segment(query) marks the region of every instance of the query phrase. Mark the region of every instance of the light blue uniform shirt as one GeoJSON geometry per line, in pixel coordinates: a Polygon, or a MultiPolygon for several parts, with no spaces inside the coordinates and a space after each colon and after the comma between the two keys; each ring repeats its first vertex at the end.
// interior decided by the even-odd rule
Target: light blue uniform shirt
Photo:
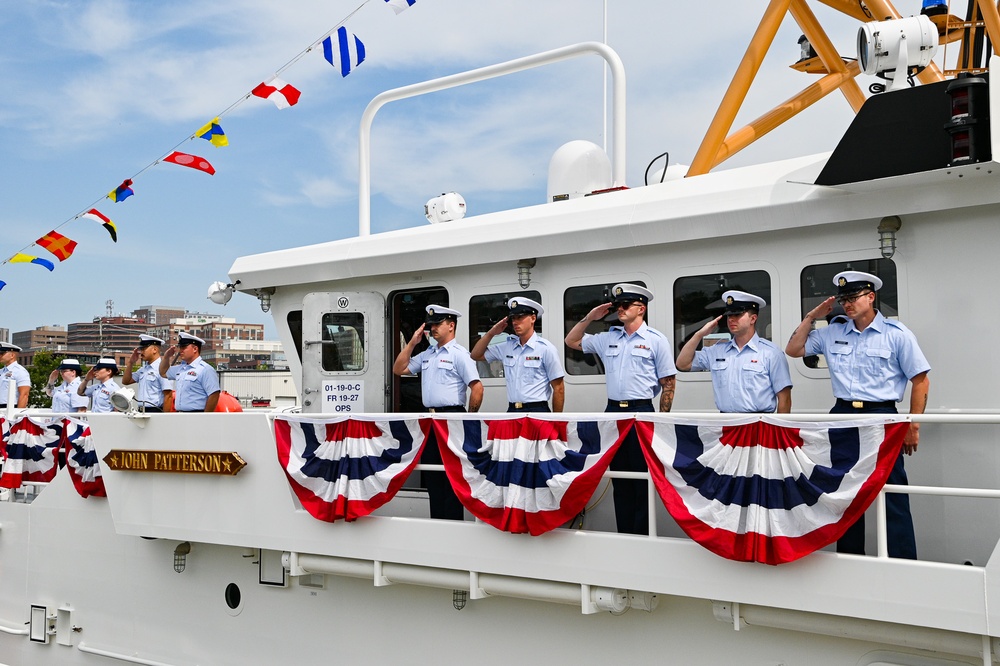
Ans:
{"type": "Polygon", "coordinates": [[[585,334],[582,341],[582,351],[599,355],[605,366],[607,393],[609,400],[629,400],[652,399],[660,390],[659,379],[676,375],[676,370],[669,342],[662,333],[649,327],[643,322],[633,335],[627,335],[622,326],[613,326],[609,331],[593,335],[585,334]]]}
{"type": "MultiPolygon", "coordinates": [[[[0,369],[0,404],[7,404],[9,387],[8,386],[9,382],[13,381],[16,387],[31,386],[30,376],[28,371],[16,361],[0,369]]],[[[17,403],[18,392],[15,388],[14,397],[14,403],[17,403]]]]}
{"type": "Polygon", "coordinates": [[[487,361],[499,361],[503,362],[508,402],[546,402],[552,397],[552,388],[550,382],[564,377],[565,373],[554,345],[533,333],[523,346],[518,336],[512,335],[504,342],[488,347],[484,356],[487,361]]]}
{"type": "Polygon", "coordinates": [[[777,393],[792,385],[785,353],[771,342],[755,334],[741,350],[734,340],[725,341],[697,351],[691,366],[692,371],[710,371],[711,375],[716,406],[721,412],[748,413],[774,412],[777,407],[777,393]]]}
{"type": "Polygon", "coordinates": [[[823,354],[829,367],[834,396],[839,399],[875,402],[890,401],[897,402],[902,400],[908,379],[931,369],[919,346],[913,333],[899,322],[887,319],[878,311],[871,324],[862,331],[858,331],[852,320],[840,321],[810,332],[805,347],[805,355],[823,354]]]}
{"type": "Polygon", "coordinates": [[[174,381],[175,398],[174,403],[174,409],[179,412],[204,410],[208,396],[220,390],[218,376],[214,368],[207,363],[200,356],[191,364],[184,363],[168,368],[167,377],[174,381]]]}
{"type": "Polygon", "coordinates": [[[409,360],[408,369],[411,374],[421,374],[422,401],[426,408],[434,408],[466,405],[467,386],[480,379],[475,363],[466,349],[453,339],[442,347],[434,345],[409,360]]]}
{"type": "Polygon", "coordinates": [[[68,384],[64,381],[58,386],[52,389],[52,404],[51,408],[53,412],[74,412],[81,407],[85,409],[88,405],[87,397],[78,395],[78,389],[82,379],[78,377],[68,384]]]}
{"type": "Polygon", "coordinates": [[[120,389],[117,383],[113,379],[109,379],[101,384],[92,384],[85,389],[85,395],[91,397],[91,406],[90,411],[97,413],[115,411],[110,400],[112,394],[120,389]]]}
{"type": "Polygon", "coordinates": [[[156,359],[156,368],[145,362],[138,370],[132,373],[132,378],[137,385],[136,398],[138,402],[149,406],[162,407],[163,401],[163,391],[166,387],[167,380],[160,376],[158,369],[160,360],[156,359]]]}

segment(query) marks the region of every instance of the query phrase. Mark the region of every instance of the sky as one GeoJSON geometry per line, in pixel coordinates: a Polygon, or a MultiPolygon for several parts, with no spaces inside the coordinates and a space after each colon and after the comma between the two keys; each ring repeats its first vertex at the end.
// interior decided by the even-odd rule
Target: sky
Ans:
{"type": "MultiPolygon", "coordinates": [[[[0,112],[0,256],[23,252],[55,262],[54,272],[32,264],[0,264],[0,327],[16,331],[89,320],[105,314],[107,300],[118,315],[146,305],[178,306],[266,325],[269,339],[276,331],[253,297],[237,293],[225,308],[206,299],[209,284],[224,279],[236,257],[348,237],[357,234],[357,148],[360,117],[368,102],[382,91],[604,36],[604,0],[421,0],[398,16],[381,0],[170,0],[22,0],[6,4],[0,16],[0,62],[6,77],[0,112]],[[298,56],[342,23],[365,43],[366,60],[344,78],[323,59],[321,47],[298,56]],[[280,77],[302,91],[298,105],[282,110],[247,93],[287,64],[280,77]],[[32,242],[54,229],[79,243],[73,255],[62,263],[32,242]],[[165,162],[149,166],[173,150],[199,155],[214,164],[215,176],[165,162]],[[226,109],[220,121],[231,143],[222,149],[188,136],[226,109]],[[117,244],[97,222],[73,218],[94,206],[118,225],[117,244]],[[135,196],[116,204],[102,197],[133,175],[135,196]]],[[[425,224],[423,203],[442,192],[460,191],[471,215],[544,202],[549,158],[561,144],[578,138],[604,145],[602,60],[590,57],[389,105],[376,116],[372,137],[372,233],[425,224]]],[[[607,41],[621,56],[627,73],[627,182],[640,187],[649,162],[669,150],[671,163],[690,163],[767,4],[729,0],[719,11],[700,16],[701,5],[670,0],[608,0],[607,41]]],[[[854,114],[837,92],[716,169],[830,151],[854,114]]],[[[787,67],[799,58],[799,28],[787,16],[735,125],[744,124],[816,80],[787,67]]],[[[813,7],[842,56],[853,58],[858,24],[813,1],[813,7]]],[[[920,0],[898,0],[903,16],[919,12],[920,0]]],[[[876,79],[860,77],[863,90],[876,79]]]]}

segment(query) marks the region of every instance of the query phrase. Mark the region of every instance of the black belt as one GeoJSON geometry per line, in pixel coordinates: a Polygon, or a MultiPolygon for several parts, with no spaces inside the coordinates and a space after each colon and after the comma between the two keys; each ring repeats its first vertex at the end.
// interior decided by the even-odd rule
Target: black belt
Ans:
{"type": "Polygon", "coordinates": [[[184,413],[200,413],[206,411],[203,409],[198,409],[196,410],[176,410],[177,412],[184,413]]]}
{"type": "Polygon", "coordinates": [[[454,406],[432,407],[426,407],[427,411],[431,413],[452,412],[465,412],[466,410],[464,406],[460,405],[454,406]]]}
{"type": "Polygon", "coordinates": [[[537,401],[535,402],[512,402],[508,403],[508,408],[520,409],[524,408],[547,407],[549,402],[545,401],[537,401]]]}
{"type": "Polygon", "coordinates": [[[846,400],[838,398],[837,397],[836,402],[839,407],[847,407],[855,409],[888,408],[894,408],[896,404],[895,401],[888,401],[874,402],[855,400],[846,400]]]}
{"type": "Polygon", "coordinates": [[[652,406],[652,399],[612,400],[608,399],[608,407],[629,408],[640,406],[652,406]]]}

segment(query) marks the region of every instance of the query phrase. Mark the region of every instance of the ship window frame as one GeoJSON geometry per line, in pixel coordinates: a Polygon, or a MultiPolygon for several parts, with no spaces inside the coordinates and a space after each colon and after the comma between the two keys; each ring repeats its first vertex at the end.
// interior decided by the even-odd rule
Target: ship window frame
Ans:
{"type": "MultiPolygon", "coordinates": [[[[774,342],[774,333],[776,326],[773,294],[776,290],[776,280],[770,271],[764,268],[745,268],[740,270],[715,271],[681,275],[673,281],[671,290],[673,317],[670,340],[673,346],[674,359],[676,359],[687,340],[710,319],[722,313],[724,307],[721,300],[721,293],[731,289],[752,293],[764,299],[767,305],[759,314],[756,327],[758,335],[762,338],[774,342]],[[690,331],[685,333],[682,329],[685,325],[685,315],[680,305],[680,299],[685,295],[678,292],[682,281],[703,281],[711,280],[717,283],[718,301],[718,313],[710,313],[709,317],[692,321],[690,331]],[[762,277],[766,280],[766,285],[757,284],[752,281],[752,273],[755,279],[762,277]]],[[[711,373],[696,371],[678,371],[678,377],[686,381],[711,381],[711,373]]],[[[725,322],[721,321],[717,330],[725,330],[725,322]]],[[[705,310],[714,303],[713,299],[705,306],[705,310]]],[[[699,344],[698,349],[702,349],[704,344],[699,344]]]]}
{"type": "MultiPolygon", "coordinates": [[[[621,283],[634,284],[648,288],[647,280],[635,278],[623,278],[600,283],[594,283],[567,286],[562,293],[562,311],[564,328],[563,337],[597,305],[612,301],[611,292],[614,285],[621,283]],[[583,300],[582,302],[570,304],[569,299],[573,292],[601,289],[601,296],[583,300]]],[[[599,378],[604,382],[605,373],[600,360],[596,355],[573,349],[563,342],[563,364],[566,377],[574,379],[599,378]],[[592,366],[594,372],[579,372],[578,369],[583,366],[592,366]],[[594,363],[588,363],[589,359],[594,363]]],[[[586,334],[596,334],[607,331],[619,322],[614,315],[610,315],[599,321],[590,323],[586,330],[586,334]]],[[[648,306],[643,320],[649,325],[651,318],[648,306]]]]}
{"type": "MultiPolygon", "coordinates": [[[[876,292],[875,307],[888,319],[899,319],[899,298],[900,268],[891,258],[875,257],[863,259],[849,258],[836,261],[804,265],[799,273],[798,286],[799,291],[800,321],[804,319],[806,314],[822,302],[827,297],[836,295],[837,289],[833,282],[833,276],[842,271],[851,270],[863,271],[880,277],[883,281],[883,287],[876,292]],[[816,274],[815,269],[822,269],[821,274],[816,274]],[[809,270],[814,272],[808,275],[809,270]]],[[[795,366],[807,376],[829,377],[829,370],[821,354],[794,359],[795,366]]],[[[838,315],[843,316],[844,312],[842,307],[835,303],[833,311],[826,319],[827,323],[838,315]]],[[[815,326],[820,327],[820,321],[815,326]]]]}
{"type": "MultiPolygon", "coordinates": [[[[346,311],[344,312],[324,312],[320,320],[320,328],[322,349],[320,370],[323,374],[334,375],[360,375],[365,374],[368,368],[367,341],[368,328],[366,315],[362,312],[346,311]],[[343,355],[337,347],[329,326],[337,326],[349,328],[355,335],[352,341],[354,352],[350,355],[356,359],[358,355],[358,346],[360,343],[360,354],[361,362],[360,367],[330,367],[335,357],[335,351],[338,363],[343,359],[343,355]]],[[[339,331],[336,333],[344,333],[347,331],[339,331]]]]}
{"type": "MultiPolygon", "coordinates": [[[[533,290],[522,290],[520,291],[498,292],[486,294],[475,294],[469,298],[468,346],[470,353],[482,336],[495,323],[507,315],[506,303],[510,298],[523,297],[531,299],[544,306],[540,292],[533,290]],[[478,321],[483,317],[483,323],[478,321]]],[[[502,373],[503,363],[497,362],[476,361],[480,378],[486,386],[503,383],[504,377],[502,373]],[[499,382],[488,382],[484,380],[502,380],[499,382]],[[500,372],[495,374],[495,369],[500,372]]],[[[533,327],[537,335],[542,336],[542,316],[537,317],[533,327]]],[[[508,326],[501,335],[513,335],[513,329],[508,321],[508,326]]],[[[499,340],[507,339],[497,335],[492,342],[496,344],[499,340]]]]}

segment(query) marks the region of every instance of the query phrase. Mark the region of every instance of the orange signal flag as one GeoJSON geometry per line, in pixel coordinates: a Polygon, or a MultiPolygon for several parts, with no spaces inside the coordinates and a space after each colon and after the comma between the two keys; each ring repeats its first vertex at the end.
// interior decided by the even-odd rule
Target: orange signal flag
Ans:
{"type": "Polygon", "coordinates": [[[52,230],[42,237],[38,239],[35,243],[50,252],[61,262],[65,260],[71,256],[77,246],[76,242],[52,230]]]}

